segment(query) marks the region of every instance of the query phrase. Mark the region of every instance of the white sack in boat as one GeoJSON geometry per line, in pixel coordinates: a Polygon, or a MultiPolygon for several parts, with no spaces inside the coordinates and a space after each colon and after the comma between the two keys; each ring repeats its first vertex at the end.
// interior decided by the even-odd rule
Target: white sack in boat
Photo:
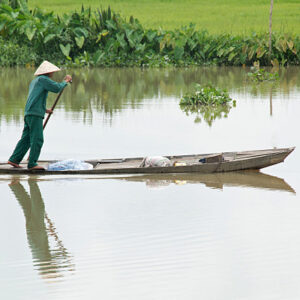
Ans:
{"type": "Polygon", "coordinates": [[[140,166],[141,167],[164,167],[171,166],[171,162],[168,158],[161,156],[151,156],[153,157],[148,157],[144,158],[140,166]]]}
{"type": "Polygon", "coordinates": [[[93,169],[93,165],[85,162],[81,160],[72,159],[68,159],[68,160],[59,161],[55,163],[49,164],[47,170],[51,171],[55,171],[74,170],[88,170],[93,169]]]}

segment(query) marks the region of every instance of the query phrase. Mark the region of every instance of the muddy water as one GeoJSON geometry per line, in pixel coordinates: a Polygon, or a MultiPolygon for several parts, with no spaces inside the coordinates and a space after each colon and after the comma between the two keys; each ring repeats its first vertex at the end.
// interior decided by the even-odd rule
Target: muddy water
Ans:
{"type": "MultiPolygon", "coordinates": [[[[296,151],[282,164],[257,172],[246,172],[227,174],[197,175],[193,174],[119,177],[92,176],[88,177],[20,177],[0,176],[0,226],[2,235],[0,251],[0,299],[200,299],[299,299],[300,257],[299,219],[300,165],[298,129],[300,125],[300,68],[281,69],[279,83],[251,84],[247,79],[247,70],[239,68],[197,68],[192,69],[141,70],[135,69],[86,69],[68,70],[74,77],[73,84],[65,92],[45,132],[45,141],[41,159],[96,158],[211,152],[297,146],[296,151]],[[228,111],[182,111],[178,104],[182,94],[192,89],[194,82],[210,82],[220,87],[226,87],[238,103],[228,111]]],[[[32,70],[18,69],[2,69],[0,76],[0,160],[7,160],[21,133],[24,107],[32,70]]],[[[49,99],[49,105],[56,99],[53,95],[49,99]]],[[[57,74],[58,81],[64,74],[57,74]]]]}

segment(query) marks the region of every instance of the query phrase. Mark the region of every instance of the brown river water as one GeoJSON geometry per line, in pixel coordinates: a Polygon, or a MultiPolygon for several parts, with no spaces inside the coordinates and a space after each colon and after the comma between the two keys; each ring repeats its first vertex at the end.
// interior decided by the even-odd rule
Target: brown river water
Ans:
{"type": "MultiPolygon", "coordinates": [[[[220,152],[227,151],[265,149],[296,146],[296,150],[281,164],[255,172],[198,175],[192,174],[129,176],[0,176],[0,231],[2,235],[0,250],[0,299],[50,299],[173,299],[300,299],[300,157],[299,153],[300,103],[300,68],[288,68],[280,70],[280,81],[273,83],[252,84],[247,78],[248,69],[207,67],[180,69],[77,69],[64,71],[56,75],[55,80],[61,80],[66,72],[74,75],[73,83],[64,93],[45,131],[45,142],[40,159],[84,159],[220,152]],[[192,90],[195,82],[210,83],[228,90],[232,98],[236,99],[236,106],[226,111],[182,111],[179,106],[181,95],[192,90]]],[[[0,69],[0,161],[6,161],[20,136],[23,126],[23,114],[29,84],[32,78],[33,69],[0,69]]],[[[53,103],[56,95],[49,95],[48,107],[53,103]]]]}

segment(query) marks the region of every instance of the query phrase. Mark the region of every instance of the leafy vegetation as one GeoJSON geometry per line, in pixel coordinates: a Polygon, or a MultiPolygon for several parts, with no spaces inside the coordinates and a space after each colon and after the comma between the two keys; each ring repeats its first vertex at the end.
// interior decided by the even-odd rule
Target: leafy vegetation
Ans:
{"type": "Polygon", "coordinates": [[[252,71],[248,73],[248,77],[252,80],[256,82],[269,81],[274,81],[279,79],[279,76],[278,72],[272,73],[273,72],[269,72],[262,68],[256,69],[258,68],[252,67],[251,70],[252,71]]]}
{"type": "Polygon", "coordinates": [[[0,37],[0,66],[29,65],[34,64],[35,61],[38,61],[38,58],[36,54],[27,46],[21,46],[11,41],[7,41],[0,37]]]}
{"type": "Polygon", "coordinates": [[[209,126],[211,126],[214,120],[218,118],[227,117],[229,113],[232,106],[236,107],[236,101],[229,97],[228,92],[224,89],[215,88],[211,84],[205,85],[195,84],[195,90],[192,94],[188,94],[183,97],[180,102],[180,106],[183,111],[188,115],[192,114],[196,114],[195,123],[201,122],[202,119],[206,121],[209,126]]]}
{"type": "Polygon", "coordinates": [[[171,31],[160,29],[145,29],[138,20],[131,17],[128,22],[118,14],[112,12],[110,8],[95,11],[82,7],[81,12],[74,12],[58,16],[51,12],[45,12],[39,9],[29,10],[24,0],[18,0],[19,7],[15,9],[6,4],[0,4],[0,35],[4,43],[0,43],[0,53],[5,51],[5,45],[16,45],[16,48],[24,49],[24,53],[17,59],[17,55],[4,61],[0,65],[33,64],[38,65],[42,60],[46,59],[58,64],[67,64],[75,66],[136,66],[143,67],[176,65],[176,66],[199,65],[252,65],[254,61],[260,60],[261,65],[269,65],[271,60],[277,60],[281,65],[292,64],[299,65],[300,49],[300,36],[273,35],[273,42],[272,57],[268,58],[268,38],[267,34],[258,35],[254,34],[250,37],[223,35],[209,35],[207,31],[197,31],[194,25],[171,31]]]}
{"type": "Polygon", "coordinates": [[[247,75],[252,81],[257,82],[270,81],[274,81],[279,80],[279,72],[278,74],[279,65],[277,60],[273,61],[272,60],[273,69],[269,72],[262,68],[260,68],[259,62],[254,63],[247,75]]]}
{"type": "Polygon", "coordinates": [[[180,102],[181,107],[182,106],[191,105],[215,106],[228,104],[232,102],[235,107],[236,101],[229,97],[229,96],[228,92],[224,89],[222,89],[216,88],[209,84],[209,85],[202,86],[199,84],[195,84],[195,91],[191,94],[184,95],[180,102]]]}

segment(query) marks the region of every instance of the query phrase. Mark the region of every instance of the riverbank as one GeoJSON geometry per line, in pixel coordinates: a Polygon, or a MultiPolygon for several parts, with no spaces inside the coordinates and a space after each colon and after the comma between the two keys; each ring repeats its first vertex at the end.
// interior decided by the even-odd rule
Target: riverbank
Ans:
{"type": "Polygon", "coordinates": [[[47,13],[39,9],[29,10],[26,5],[14,10],[8,6],[2,5],[0,11],[1,36],[0,41],[0,66],[31,65],[38,65],[42,60],[46,59],[61,65],[74,66],[88,66],[125,67],[129,66],[154,67],[204,65],[226,65],[230,66],[251,65],[258,60],[261,65],[299,65],[300,59],[300,37],[295,35],[281,34],[272,34],[272,51],[270,55],[268,49],[268,34],[253,34],[249,36],[231,35],[227,34],[213,35],[204,30],[200,31],[192,24],[188,26],[173,30],[155,29],[145,29],[138,20],[132,17],[128,20],[113,12],[110,8],[94,11],[82,8],[81,12],[71,12],[62,16],[56,16],[53,12],[47,13]]]}

